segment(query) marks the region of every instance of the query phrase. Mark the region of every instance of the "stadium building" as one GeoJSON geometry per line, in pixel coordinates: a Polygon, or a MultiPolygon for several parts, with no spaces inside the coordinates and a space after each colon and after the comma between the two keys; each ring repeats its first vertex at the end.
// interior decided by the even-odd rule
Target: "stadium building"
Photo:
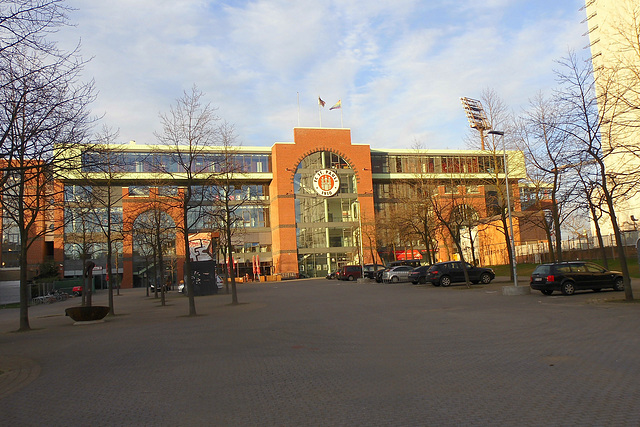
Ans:
{"type": "MultiPolygon", "coordinates": [[[[459,233],[466,259],[483,265],[507,263],[504,236],[496,225],[503,201],[506,159],[514,214],[520,210],[518,181],[525,177],[523,153],[517,151],[497,152],[474,150],[454,150],[372,149],[368,144],[352,143],[350,130],[342,128],[295,128],[293,142],[277,142],[271,147],[234,147],[230,155],[239,169],[232,175],[233,193],[229,198],[237,220],[232,240],[233,266],[238,276],[320,277],[346,264],[382,263],[407,258],[422,259],[426,262],[455,259],[459,256],[450,234],[435,228],[428,243],[410,228],[416,224],[437,224],[436,216],[420,221],[428,195],[442,201],[442,213],[455,225],[454,232],[459,233]]],[[[98,193],[99,187],[116,188],[117,201],[112,209],[112,222],[119,235],[111,273],[120,275],[122,287],[143,286],[153,267],[141,227],[154,206],[159,206],[167,230],[162,244],[165,270],[174,284],[182,277],[186,250],[179,230],[182,223],[180,212],[163,201],[182,189],[175,174],[158,176],[157,165],[173,171],[171,148],[130,143],[117,148],[123,162],[118,174],[108,178],[96,172],[92,178],[90,151],[78,157],[77,173],[65,172],[57,185],[64,188],[55,204],[56,215],[43,220],[51,230],[43,240],[31,262],[54,259],[65,277],[79,277],[82,273],[82,252],[88,253],[97,266],[93,275],[105,278],[106,244],[96,224],[89,225],[74,216],[87,192],[98,193]],[[94,187],[87,190],[87,176],[94,187]]],[[[214,259],[223,264],[214,222],[203,223],[189,235],[191,260],[214,259]]],[[[198,161],[215,172],[216,159],[225,153],[224,147],[210,147],[202,152],[198,161]]],[[[7,232],[3,236],[3,267],[10,267],[18,261],[8,253],[7,232]]],[[[521,239],[517,214],[514,225],[516,243],[521,239]]],[[[97,213],[98,222],[105,223],[106,217],[97,213]]]]}

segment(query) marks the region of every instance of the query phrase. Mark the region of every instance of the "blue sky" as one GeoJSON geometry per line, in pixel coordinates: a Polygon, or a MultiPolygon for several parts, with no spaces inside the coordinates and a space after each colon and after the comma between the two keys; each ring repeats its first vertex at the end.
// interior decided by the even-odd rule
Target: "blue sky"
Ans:
{"type": "Polygon", "coordinates": [[[427,148],[465,148],[469,129],[459,97],[479,98],[484,89],[492,89],[517,113],[538,90],[549,94],[555,84],[554,63],[572,49],[582,56],[589,53],[582,48],[588,44],[582,0],[336,0],[268,0],[246,1],[168,0],[71,0],[67,3],[77,9],[69,18],[75,25],[56,34],[62,47],[68,48],[80,40],[83,57],[93,57],[84,72],[85,79],[94,78],[100,95],[92,107],[95,114],[104,116],[102,122],[120,131],[121,142],[155,143],[154,131],[160,131],[158,116],[195,84],[218,111],[218,115],[235,125],[239,142],[245,146],[265,146],[293,140],[293,127],[299,126],[319,127],[318,95],[328,104],[322,111],[322,127],[341,127],[341,112],[345,128],[351,128],[352,142],[369,144],[374,148],[410,148],[417,141],[427,148]],[[341,98],[343,111],[327,109],[341,98]]]}

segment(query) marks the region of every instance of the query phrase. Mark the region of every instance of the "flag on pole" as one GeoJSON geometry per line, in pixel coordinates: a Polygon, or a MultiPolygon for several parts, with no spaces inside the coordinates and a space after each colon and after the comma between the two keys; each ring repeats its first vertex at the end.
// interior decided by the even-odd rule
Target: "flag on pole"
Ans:
{"type": "Polygon", "coordinates": [[[318,104],[322,107],[326,106],[325,105],[325,101],[323,101],[319,96],[318,98],[318,104]]]}
{"type": "Polygon", "coordinates": [[[337,109],[341,109],[341,100],[338,101],[338,102],[331,107],[330,106],[330,110],[337,109]]]}

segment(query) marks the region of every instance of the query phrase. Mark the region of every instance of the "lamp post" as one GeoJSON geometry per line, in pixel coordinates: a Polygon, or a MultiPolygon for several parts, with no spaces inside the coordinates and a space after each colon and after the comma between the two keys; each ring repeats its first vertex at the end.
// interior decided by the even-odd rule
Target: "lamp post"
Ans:
{"type": "Polygon", "coordinates": [[[503,161],[504,165],[505,181],[507,204],[508,215],[509,223],[509,238],[511,246],[512,266],[513,270],[514,286],[518,287],[516,266],[517,264],[515,251],[514,236],[512,217],[511,210],[510,197],[510,193],[508,179],[508,171],[506,151],[506,144],[504,138],[504,132],[495,130],[490,130],[488,134],[501,136],[503,144],[503,161]]]}

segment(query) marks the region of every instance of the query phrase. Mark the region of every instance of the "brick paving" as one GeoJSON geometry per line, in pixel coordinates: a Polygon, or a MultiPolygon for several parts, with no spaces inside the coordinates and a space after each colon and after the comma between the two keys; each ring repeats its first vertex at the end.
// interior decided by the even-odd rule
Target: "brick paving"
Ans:
{"type": "MultiPolygon", "coordinates": [[[[0,417],[4,426],[58,425],[125,426],[139,425],[208,426],[542,426],[640,426],[640,338],[640,303],[611,302],[624,298],[623,292],[583,292],[569,297],[540,295],[503,296],[500,281],[487,286],[437,288],[430,285],[355,283],[310,279],[306,280],[239,285],[240,306],[230,306],[228,294],[196,298],[198,317],[188,318],[187,298],[171,291],[166,308],[139,289],[125,290],[115,298],[116,315],[99,324],[76,325],[64,315],[64,308],[78,304],[78,299],[30,308],[31,333],[16,333],[19,312],[15,309],[0,310],[0,417]]],[[[107,302],[104,291],[93,298],[96,305],[107,302]]],[[[640,285],[634,281],[634,294],[640,298],[640,285]]]]}

